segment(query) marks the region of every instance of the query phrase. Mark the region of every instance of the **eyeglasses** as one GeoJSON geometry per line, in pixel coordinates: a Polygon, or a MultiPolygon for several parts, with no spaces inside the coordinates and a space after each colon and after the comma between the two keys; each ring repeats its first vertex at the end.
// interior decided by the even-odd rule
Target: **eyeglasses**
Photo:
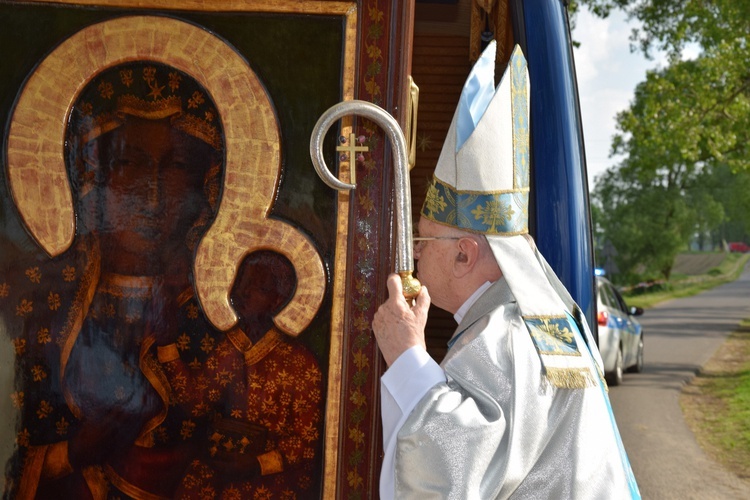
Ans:
{"type": "Polygon", "coordinates": [[[434,240],[458,240],[462,237],[441,236],[429,237],[421,237],[414,234],[413,238],[413,246],[415,252],[421,251],[424,246],[426,242],[434,240]]]}

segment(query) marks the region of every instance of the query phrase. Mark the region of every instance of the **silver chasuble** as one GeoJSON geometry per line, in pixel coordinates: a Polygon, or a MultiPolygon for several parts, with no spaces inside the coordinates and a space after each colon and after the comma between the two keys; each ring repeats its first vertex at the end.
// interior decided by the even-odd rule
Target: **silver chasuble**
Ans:
{"type": "Polygon", "coordinates": [[[612,414],[602,375],[600,356],[580,310],[528,237],[529,149],[529,85],[526,60],[517,46],[498,86],[494,87],[494,42],[489,45],[469,75],[440,157],[420,216],[437,223],[486,236],[503,276],[481,295],[465,314],[449,344],[450,348],[440,367],[423,350],[412,348],[395,361],[381,379],[385,455],[381,475],[381,498],[450,499],[621,499],[641,498],[612,414]]]}
{"type": "MultiPolygon", "coordinates": [[[[584,389],[556,388],[545,379],[539,354],[530,338],[519,308],[505,280],[501,279],[479,298],[456,330],[455,341],[442,364],[447,380],[432,387],[415,407],[397,434],[394,498],[488,499],[503,498],[532,499],[626,499],[639,497],[601,382],[584,389]]],[[[577,327],[573,332],[576,342],[587,349],[577,327]]],[[[584,356],[590,369],[595,369],[592,356],[584,356]]],[[[392,498],[383,493],[381,498],[392,498]]]]}

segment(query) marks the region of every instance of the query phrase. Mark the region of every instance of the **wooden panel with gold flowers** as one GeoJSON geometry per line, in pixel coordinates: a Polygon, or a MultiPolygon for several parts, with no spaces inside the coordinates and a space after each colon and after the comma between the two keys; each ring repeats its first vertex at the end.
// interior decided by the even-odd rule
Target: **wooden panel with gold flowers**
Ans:
{"type": "Polygon", "coordinates": [[[0,117],[3,122],[0,193],[0,459],[5,467],[4,498],[368,498],[376,496],[381,450],[377,405],[378,378],[383,368],[369,328],[389,267],[390,173],[383,133],[367,121],[347,119],[327,135],[324,155],[345,180],[353,163],[358,167],[358,189],[351,194],[335,194],[318,179],[309,157],[310,133],[319,116],[336,102],[357,97],[391,109],[401,109],[404,63],[400,48],[408,36],[409,2],[377,0],[356,1],[126,0],[23,2],[0,0],[0,117]],[[369,150],[355,159],[338,155],[336,145],[351,134],[369,150]]]}

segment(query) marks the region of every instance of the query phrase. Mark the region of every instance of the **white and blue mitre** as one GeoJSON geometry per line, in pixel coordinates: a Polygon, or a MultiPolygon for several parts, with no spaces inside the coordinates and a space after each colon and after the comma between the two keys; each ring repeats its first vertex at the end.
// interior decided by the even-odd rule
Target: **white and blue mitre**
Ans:
{"type": "Polygon", "coordinates": [[[600,356],[595,347],[590,351],[598,367],[597,374],[587,361],[588,348],[576,341],[576,323],[570,316],[576,317],[591,347],[593,340],[580,312],[568,293],[534,246],[528,233],[528,215],[530,172],[529,139],[529,78],[526,61],[520,47],[516,46],[499,84],[494,86],[495,50],[493,41],[485,50],[467,79],[426,196],[421,215],[434,222],[486,236],[504,277],[517,301],[524,321],[541,359],[545,379],[556,387],[575,389],[594,386],[602,376],[600,356]]]}

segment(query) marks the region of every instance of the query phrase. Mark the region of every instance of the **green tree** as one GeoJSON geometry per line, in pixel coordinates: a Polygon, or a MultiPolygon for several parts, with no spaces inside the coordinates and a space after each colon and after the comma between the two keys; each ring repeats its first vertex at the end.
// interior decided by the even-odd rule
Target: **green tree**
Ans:
{"type": "Polygon", "coordinates": [[[670,277],[674,257],[685,249],[695,226],[696,212],[678,186],[643,180],[634,169],[626,169],[623,176],[623,167],[613,167],[602,175],[593,194],[593,204],[598,208],[593,212],[598,219],[595,223],[604,233],[604,239],[612,244],[617,250],[615,258],[619,272],[614,281],[621,283],[630,283],[641,280],[644,276],[650,278],[662,277],[666,279],[670,277]]]}
{"type": "Polygon", "coordinates": [[[720,203],[724,213],[724,217],[719,224],[713,227],[711,232],[714,244],[719,246],[722,242],[741,241],[750,242],[750,171],[746,170],[734,172],[726,165],[718,165],[713,171],[705,175],[700,181],[713,199],[720,203]]]}
{"type": "MultiPolygon", "coordinates": [[[[618,117],[618,127],[621,132],[613,144],[613,153],[631,154],[654,145],[651,133],[666,129],[680,132],[669,141],[682,147],[663,149],[667,155],[682,150],[686,162],[726,162],[734,171],[750,168],[747,143],[750,119],[750,0],[578,0],[578,4],[587,6],[596,14],[605,17],[615,8],[621,9],[641,24],[633,29],[632,42],[648,56],[656,48],[669,54],[669,66],[665,69],[649,73],[646,81],[639,89],[635,106],[648,106],[649,113],[625,112],[618,117]],[[696,59],[688,61],[680,59],[686,44],[695,44],[702,51],[696,59]],[[634,116],[647,122],[639,126],[632,123],[634,116]],[[647,123],[654,120],[668,121],[669,125],[647,123]],[[646,146],[630,144],[646,140],[646,146]]],[[[658,164],[670,163],[671,158],[656,157],[658,164]]],[[[660,152],[649,150],[649,155],[660,152]]]]}
{"type": "Polygon", "coordinates": [[[630,18],[638,21],[641,26],[633,28],[631,38],[633,45],[649,56],[653,49],[663,50],[672,56],[679,56],[688,44],[695,43],[705,50],[726,41],[728,36],[746,38],[750,24],[750,2],[746,0],[574,0],[570,2],[570,10],[575,13],[581,6],[587,7],[596,15],[605,18],[615,9],[623,10],[630,18]]]}
{"type": "Polygon", "coordinates": [[[733,189],[730,197],[721,192],[720,174],[741,185],[750,169],[749,142],[750,126],[750,0],[578,0],[577,4],[584,5],[604,18],[614,9],[621,9],[640,24],[632,32],[632,48],[650,56],[655,49],[668,55],[668,66],[648,73],[645,81],[638,85],[631,107],[617,116],[618,133],[613,140],[611,153],[624,155],[626,160],[598,179],[594,195],[605,236],[617,246],[620,269],[626,273],[657,272],[668,278],[674,255],[683,249],[696,234],[715,234],[744,225],[750,190],[733,189]],[[688,43],[699,48],[699,56],[687,61],[682,55],[688,43]]]}

